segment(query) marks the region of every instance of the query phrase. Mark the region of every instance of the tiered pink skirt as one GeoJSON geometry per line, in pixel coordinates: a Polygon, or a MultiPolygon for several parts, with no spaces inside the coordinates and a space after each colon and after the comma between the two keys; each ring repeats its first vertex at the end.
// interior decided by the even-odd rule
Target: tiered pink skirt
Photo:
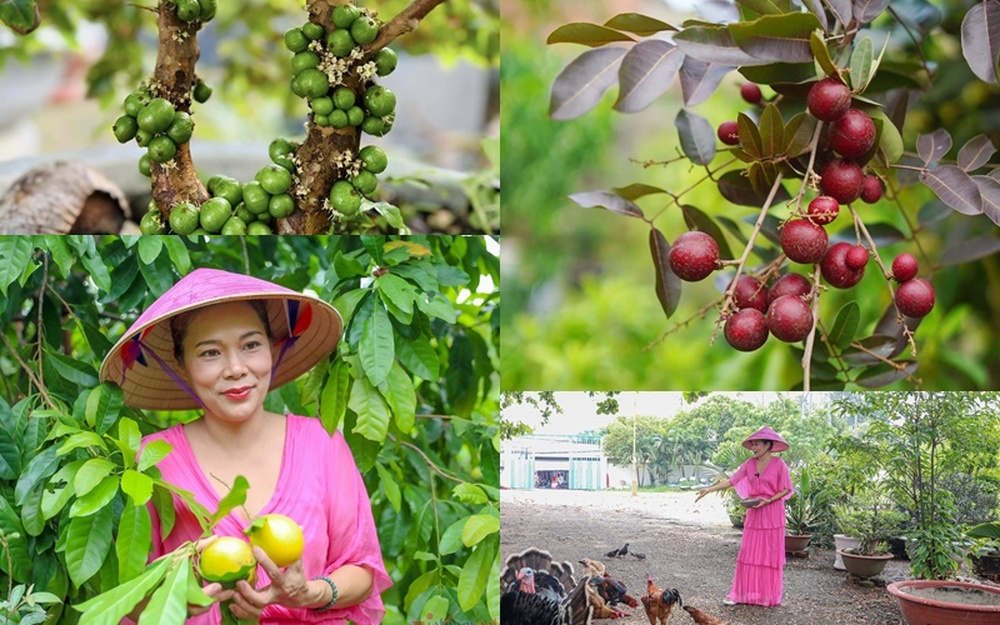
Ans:
{"type": "Polygon", "coordinates": [[[759,509],[748,509],[733,584],[727,598],[737,603],[767,606],[772,606],[781,604],[783,585],[783,567],[785,563],[784,535],[785,531],[785,516],[783,503],[778,502],[759,509]]]}

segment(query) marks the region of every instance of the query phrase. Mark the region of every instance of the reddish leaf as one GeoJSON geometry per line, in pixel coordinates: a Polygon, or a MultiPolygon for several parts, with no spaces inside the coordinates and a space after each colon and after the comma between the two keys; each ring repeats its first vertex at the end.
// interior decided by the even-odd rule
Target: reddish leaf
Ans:
{"type": "Polygon", "coordinates": [[[635,41],[632,37],[613,29],[595,24],[578,22],[562,25],[550,34],[546,41],[547,44],[564,43],[576,43],[594,47],[599,47],[610,43],[635,41]]]}
{"type": "Polygon", "coordinates": [[[628,113],[636,112],[646,108],[669,88],[677,74],[683,60],[683,53],[673,44],[659,40],[651,40],[638,43],[623,58],[619,70],[620,89],[618,99],[614,106],[616,110],[628,113]]]}
{"type": "Polygon", "coordinates": [[[826,3],[842,26],[847,27],[852,20],[853,14],[852,0],[826,0],[826,3]]]}
{"type": "Polygon", "coordinates": [[[1000,238],[992,235],[980,235],[972,238],[954,242],[942,252],[939,262],[940,266],[948,266],[962,264],[991,256],[1000,251],[1000,238]]]}
{"type": "Polygon", "coordinates": [[[829,25],[828,18],[825,7],[823,5],[822,0],[802,0],[803,4],[811,13],[817,17],[821,24],[822,32],[829,32],[829,25]]]}
{"type": "Polygon", "coordinates": [[[767,61],[757,59],[740,49],[733,40],[724,26],[691,26],[677,33],[674,37],[674,41],[685,54],[703,61],[722,65],[737,66],[767,64],[767,61]]]}
{"type": "Polygon", "coordinates": [[[973,176],[973,179],[979,188],[983,202],[982,208],[984,213],[996,224],[1000,226],[1000,181],[996,178],[988,176],[973,176]]]}
{"type": "Polygon", "coordinates": [[[771,62],[800,63],[813,61],[813,56],[810,44],[810,34],[820,26],[818,19],[810,13],[800,13],[779,15],[767,15],[750,22],[737,23],[727,26],[733,41],[744,51],[756,59],[761,59],[771,62]]]}
{"type": "Polygon", "coordinates": [[[952,148],[952,139],[947,130],[940,128],[931,133],[919,135],[917,142],[918,153],[926,165],[941,159],[952,148]]]}
{"type": "Polygon", "coordinates": [[[678,130],[681,146],[684,153],[693,163],[700,165],[707,165],[712,161],[716,153],[716,137],[715,132],[707,119],[681,108],[675,120],[675,125],[678,130]]]}
{"type": "Polygon", "coordinates": [[[879,388],[903,379],[915,372],[917,368],[917,361],[900,361],[896,364],[904,365],[902,372],[887,364],[883,363],[869,367],[854,381],[859,385],[865,388],[879,388]]]}
{"type": "Polygon", "coordinates": [[[975,75],[985,82],[992,84],[998,84],[996,61],[1000,55],[1000,0],[987,0],[970,7],[961,24],[961,41],[963,55],[975,75]]]}
{"type": "Polygon", "coordinates": [[[944,165],[939,167],[921,172],[920,179],[925,185],[932,189],[943,202],[956,211],[968,215],[974,215],[982,213],[982,199],[978,186],[968,174],[957,167],[952,165],[944,165]]]}
{"type": "Polygon", "coordinates": [[[734,258],[733,254],[721,229],[710,216],[695,207],[688,205],[683,205],[681,208],[685,222],[689,229],[694,230],[699,230],[708,234],[716,241],[720,249],[720,258],[724,260],[730,260],[734,258]]]}
{"type": "Polygon", "coordinates": [[[618,82],[618,68],[626,52],[625,48],[601,48],[586,51],[570,63],[554,80],[551,94],[549,115],[554,119],[565,120],[577,117],[585,113],[598,104],[606,91],[618,82]]]}
{"type": "Polygon", "coordinates": [[[644,219],[644,215],[639,207],[632,202],[614,193],[601,190],[594,190],[568,195],[569,199],[584,208],[598,207],[603,208],[616,213],[635,218],[644,219]]]}
{"type": "Polygon", "coordinates": [[[970,140],[960,149],[957,160],[959,167],[967,172],[969,172],[985,165],[996,151],[995,147],[989,138],[984,134],[980,134],[970,140]]]}
{"type": "Polygon", "coordinates": [[[685,56],[680,72],[680,80],[685,106],[694,106],[706,100],[714,93],[725,76],[735,68],[731,66],[707,62],[689,56],[685,56]]]}
{"type": "MultiPolygon", "coordinates": [[[[766,200],[766,195],[761,195],[755,191],[748,178],[744,175],[742,170],[731,170],[719,177],[717,185],[722,196],[730,202],[743,206],[761,208],[766,200]]],[[[776,203],[788,200],[790,197],[783,187],[778,192],[774,201],[776,203]]]]}
{"type": "Polygon", "coordinates": [[[649,240],[650,249],[656,275],[655,282],[655,289],[662,308],[668,319],[674,312],[679,302],[681,291],[681,280],[670,268],[668,257],[670,246],[663,234],[655,228],[651,228],[649,240]]]}
{"type": "Polygon", "coordinates": [[[877,356],[885,358],[890,358],[896,346],[898,338],[894,336],[878,335],[873,335],[857,341],[865,348],[861,349],[855,347],[851,347],[842,354],[844,361],[852,366],[867,365],[881,362],[877,356]]]}
{"type": "Polygon", "coordinates": [[[635,13],[623,13],[615,16],[606,22],[605,26],[618,30],[630,32],[640,36],[650,36],[663,31],[675,31],[677,28],[667,23],[646,15],[635,13]]]}
{"type": "Polygon", "coordinates": [[[853,17],[861,24],[869,23],[884,11],[888,6],[891,0],[853,0],[853,17]]]}

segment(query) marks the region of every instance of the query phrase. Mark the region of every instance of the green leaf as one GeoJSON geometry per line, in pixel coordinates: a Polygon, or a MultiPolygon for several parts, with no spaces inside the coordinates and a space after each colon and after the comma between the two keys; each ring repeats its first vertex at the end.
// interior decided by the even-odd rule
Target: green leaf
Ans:
{"type": "Polygon", "coordinates": [[[370,441],[381,442],[385,440],[391,415],[388,406],[379,391],[366,378],[356,380],[351,391],[349,408],[357,414],[357,423],[352,430],[370,441]]]}
{"type": "Polygon", "coordinates": [[[374,387],[382,383],[388,375],[394,361],[394,339],[392,326],[385,308],[380,305],[376,305],[371,316],[363,323],[359,353],[367,378],[374,387]]]}
{"type": "Polygon", "coordinates": [[[152,496],[153,484],[153,480],[147,475],[132,469],[126,469],[123,473],[121,480],[121,490],[132,499],[134,505],[139,506],[145,505],[152,496]]]}
{"type": "Polygon", "coordinates": [[[15,488],[15,505],[21,505],[30,492],[34,490],[39,483],[47,479],[58,470],[60,460],[56,452],[56,447],[48,446],[40,453],[32,458],[17,478],[17,484],[15,488]]]}
{"type": "Polygon", "coordinates": [[[152,500],[160,520],[161,530],[161,539],[165,540],[172,530],[176,520],[176,511],[174,505],[174,500],[171,491],[162,484],[158,484],[154,480],[154,488],[152,500]]]}
{"type": "Polygon", "coordinates": [[[348,403],[348,395],[351,379],[349,370],[344,361],[338,359],[331,368],[329,375],[321,393],[320,402],[320,419],[327,432],[332,433],[337,429],[346,411],[348,403]]]}
{"type": "Polygon", "coordinates": [[[123,393],[118,384],[104,383],[91,391],[87,399],[85,412],[87,423],[102,435],[107,433],[120,416],[120,412],[123,405],[123,393]]]}
{"type": "Polygon", "coordinates": [[[137,505],[126,505],[121,516],[115,544],[118,563],[118,575],[119,583],[125,583],[139,576],[146,564],[151,544],[152,529],[150,513],[147,507],[143,504],[137,505]]]}
{"type": "Polygon", "coordinates": [[[210,518],[210,528],[214,527],[217,523],[227,516],[234,508],[241,506],[245,503],[248,490],[250,486],[246,478],[241,475],[237,475],[228,493],[220,500],[218,509],[210,518]]]}
{"type": "Polygon", "coordinates": [[[716,155],[716,134],[708,120],[701,116],[682,108],[678,113],[674,123],[678,130],[682,151],[692,162],[698,165],[708,165],[716,155]]]}
{"type": "Polygon", "coordinates": [[[390,272],[381,276],[376,279],[376,284],[383,299],[390,302],[398,308],[406,313],[412,313],[415,296],[415,289],[410,283],[398,276],[390,272]]]}
{"type": "Polygon", "coordinates": [[[154,562],[139,576],[106,592],[74,606],[74,609],[82,613],[78,625],[118,625],[123,618],[130,613],[133,608],[149,595],[150,590],[162,582],[167,573],[167,559],[161,559],[154,562]]]}
{"type": "Polygon", "coordinates": [[[399,229],[405,228],[406,224],[399,207],[385,202],[374,202],[371,207],[379,213],[385,219],[389,226],[399,229]]]}
{"type": "Polygon", "coordinates": [[[809,82],[814,81],[816,77],[815,63],[809,63],[772,63],[764,65],[743,67],[739,69],[739,73],[752,82],[759,84],[770,84],[778,91],[783,91],[783,85],[798,85],[809,82]]]}
{"type": "Polygon", "coordinates": [[[97,373],[92,366],[84,362],[59,354],[47,349],[45,352],[46,364],[50,364],[55,369],[57,373],[68,381],[84,387],[96,387],[99,383],[97,373]]]}
{"type": "Polygon", "coordinates": [[[166,623],[181,623],[185,621],[187,616],[187,600],[189,576],[192,572],[190,560],[184,559],[179,561],[175,561],[173,570],[169,572],[164,582],[153,593],[147,605],[141,614],[137,625],[160,625],[166,623]]]}
{"type": "Polygon", "coordinates": [[[674,37],[674,42],[689,56],[701,61],[725,66],[740,67],[751,65],[766,65],[769,61],[755,58],[740,48],[734,41],[730,33],[725,26],[713,25],[709,26],[697,25],[685,28],[677,33],[674,37]]]}
{"type": "Polygon", "coordinates": [[[391,411],[395,416],[396,425],[400,431],[406,434],[410,434],[414,427],[417,398],[413,382],[405,372],[400,364],[394,361],[389,374],[384,381],[378,388],[387,402],[391,411]]]}
{"type": "MultiPolygon", "coordinates": [[[[191,270],[191,262],[190,255],[187,248],[180,237],[166,236],[153,238],[162,238],[164,245],[167,249],[170,258],[180,275],[185,275],[191,270]]],[[[146,239],[151,237],[142,237],[146,239]]]]}
{"type": "Polygon", "coordinates": [[[456,521],[449,526],[442,535],[438,551],[442,555],[448,555],[457,552],[464,547],[462,539],[462,534],[467,518],[463,518],[456,521]]]}
{"type": "Polygon", "coordinates": [[[428,600],[424,605],[421,611],[421,619],[425,622],[443,622],[448,615],[449,603],[447,597],[436,595],[428,600]]]}
{"type": "Polygon", "coordinates": [[[557,43],[576,43],[594,47],[598,47],[617,42],[632,42],[636,40],[619,31],[592,23],[575,22],[560,26],[550,34],[546,41],[549,45],[557,43]]]}
{"type": "Polygon", "coordinates": [[[676,27],[649,16],[631,12],[618,14],[606,22],[604,26],[621,31],[630,32],[643,37],[647,37],[663,31],[672,31],[677,30],[676,27]]]}
{"type": "Polygon", "coordinates": [[[742,112],[738,114],[737,121],[741,146],[746,153],[750,155],[753,159],[758,160],[764,155],[761,134],[751,118],[742,112]]]}
{"type": "Polygon", "coordinates": [[[655,186],[641,183],[634,183],[623,187],[616,187],[612,188],[613,193],[620,197],[633,202],[637,199],[648,195],[663,194],[667,193],[666,190],[655,186]]]}
{"type": "Polygon", "coordinates": [[[36,29],[40,23],[40,13],[35,0],[4,0],[0,5],[0,20],[20,35],[25,35],[36,29]]]}
{"type": "Polygon", "coordinates": [[[795,63],[810,62],[814,59],[810,44],[810,38],[813,31],[822,27],[816,16],[810,13],[797,12],[778,15],[767,15],[750,22],[733,23],[727,27],[734,43],[742,50],[756,59],[773,62],[795,63]]]}
{"type": "Polygon", "coordinates": [[[398,514],[401,506],[401,494],[399,486],[388,470],[383,467],[382,464],[376,463],[375,467],[379,477],[379,486],[384,492],[387,499],[398,514]]]}
{"type": "Polygon", "coordinates": [[[28,551],[28,544],[20,517],[17,512],[4,497],[0,496],[0,531],[9,536],[16,533],[21,534],[21,539],[8,539],[8,548],[5,553],[0,553],[0,569],[10,574],[17,580],[27,580],[31,578],[31,573],[34,567],[32,554],[28,551]],[[7,557],[10,556],[12,568],[8,566],[7,557]]]}
{"type": "Polygon", "coordinates": [[[150,264],[154,262],[159,255],[163,248],[163,240],[171,237],[151,236],[144,236],[139,238],[138,245],[138,253],[140,261],[145,264],[150,264]]]}
{"type": "Polygon", "coordinates": [[[463,567],[460,574],[458,584],[458,592],[459,604],[462,609],[467,611],[472,609],[484,595],[488,582],[494,571],[496,565],[497,549],[494,543],[490,542],[482,545],[473,551],[463,567]]]}
{"type": "Polygon", "coordinates": [[[37,537],[44,531],[46,520],[41,511],[41,503],[43,490],[39,488],[30,492],[21,505],[21,519],[26,533],[30,536],[37,537]]]}
{"type": "Polygon", "coordinates": [[[140,455],[137,470],[143,472],[156,464],[170,453],[172,449],[172,445],[166,441],[160,440],[154,440],[144,447],[140,455]]]}
{"type": "Polygon", "coordinates": [[[788,13],[791,9],[789,0],[737,0],[737,3],[761,15],[774,14],[781,14],[788,13]]]}
{"type": "Polygon", "coordinates": [[[828,338],[832,344],[841,350],[847,349],[853,340],[859,326],[861,317],[860,308],[856,301],[851,301],[842,307],[838,313],[832,329],[828,338]]]}
{"type": "Polygon", "coordinates": [[[770,157],[780,155],[785,142],[783,121],[780,113],[777,108],[773,103],[769,103],[765,107],[761,117],[760,126],[761,147],[763,156],[770,157]]]}
{"type": "Polygon", "coordinates": [[[870,38],[865,37],[856,44],[850,59],[850,71],[849,78],[854,92],[859,94],[864,92],[873,75],[873,46],[870,38]]]}
{"type": "Polygon", "coordinates": [[[118,492],[119,480],[117,476],[110,475],[105,478],[87,494],[78,498],[73,504],[70,509],[70,517],[79,517],[91,515],[107,506],[118,492]]]}
{"type": "Polygon", "coordinates": [[[436,380],[439,376],[440,364],[436,350],[426,339],[420,338],[409,340],[397,336],[396,347],[396,355],[402,365],[414,375],[425,380],[436,380]]]}
{"type": "Polygon", "coordinates": [[[830,54],[829,49],[823,37],[821,30],[815,30],[810,33],[810,47],[816,61],[827,75],[833,77],[839,76],[839,72],[830,54]]]}
{"type": "MultiPolygon", "coordinates": [[[[20,279],[29,263],[34,248],[31,236],[10,236],[0,239],[0,294],[7,297],[9,286],[20,279]]],[[[0,4],[1,9],[6,5],[0,4]]]]}
{"type": "Polygon", "coordinates": [[[82,497],[87,494],[92,490],[117,467],[114,463],[104,458],[93,458],[86,460],[76,473],[73,483],[75,493],[77,497],[82,497]]]}
{"type": "Polygon", "coordinates": [[[483,514],[477,514],[468,517],[462,531],[462,541],[467,547],[471,547],[479,543],[488,536],[492,534],[500,531],[500,522],[499,518],[493,515],[483,514]]]}
{"type": "Polygon", "coordinates": [[[21,453],[16,440],[18,434],[0,428],[0,479],[13,481],[17,479],[21,470],[21,453]]]}
{"type": "Polygon", "coordinates": [[[489,500],[484,491],[479,487],[471,483],[463,482],[453,488],[453,495],[460,501],[470,504],[486,504],[489,500]]]}
{"type": "Polygon", "coordinates": [[[50,254],[53,260],[59,269],[63,278],[68,278],[70,274],[75,261],[69,249],[65,236],[61,235],[45,235],[43,240],[45,248],[50,254]]]}
{"type": "MultiPolygon", "coordinates": [[[[109,271],[104,261],[96,251],[90,248],[92,244],[77,246],[80,251],[80,260],[89,274],[91,279],[100,291],[107,293],[111,290],[111,279],[109,271]]],[[[96,386],[96,381],[95,383],[89,386],[96,386]]]]}
{"type": "Polygon", "coordinates": [[[67,569],[71,579],[78,588],[97,573],[109,552],[112,540],[113,516],[112,507],[108,506],[101,509],[95,514],[70,519],[67,530],[65,557],[67,569]]]}
{"type": "Polygon", "coordinates": [[[860,386],[867,388],[876,388],[883,387],[905,378],[911,375],[916,371],[918,364],[916,361],[905,360],[896,362],[893,367],[886,363],[882,363],[866,368],[855,381],[860,386]]]}
{"type": "Polygon", "coordinates": [[[809,151],[811,145],[812,137],[815,131],[817,121],[816,118],[805,113],[799,113],[792,118],[786,126],[784,133],[786,144],[781,151],[789,158],[793,158],[809,151]]]}
{"type": "Polygon", "coordinates": [[[60,446],[57,453],[61,456],[66,454],[75,449],[82,447],[97,447],[107,451],[107,447],[103,439],[95,433],[90,431],[80,431],[68,437],[60,446]]]}

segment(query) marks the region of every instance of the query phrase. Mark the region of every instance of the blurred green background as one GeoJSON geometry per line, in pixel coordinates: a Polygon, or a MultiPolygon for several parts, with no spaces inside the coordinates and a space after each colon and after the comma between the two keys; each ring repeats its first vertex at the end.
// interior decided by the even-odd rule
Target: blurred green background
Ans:
{"type": "MultiPolygon", "coordinates": [[[[735,351],[720,334],[712,345],[717,308],[678,329],[676,323],[690,318],[721,294],[733,272],[694,284],[685,283],[678,311],[668,321],[656,299],[646,224],[604,210],[580,208],[565,196],[574,192],[625,186],[638,181],[678,192],[705,174],[683,162],[643,167],[644,161],[670,159],[680,154],[673,120],[682,105],[679,82],[647,109],[631,116],[610,111],[617,89],[613,88],[592,112],[571,121],[552,121],[547,116],[552,79],[585,48],[574,44],[545,45],[545,39],[557,26],[574,21],[602,23],[620,12],[638,11],[677,25],[695,14],[678,3],[586,0],[571,2],[504,0],[501,27],[503,268],[505,304],[501,352],[504,390],[672,390],[780,390],[802,385],[801,350],[770,337],[765,347],[749,355],[735,351]]],[[[942,252],[976,236],[997,237],[998,229],[986,216],[966,217],[947,210],[918,182],[899,195],[899,207],[886,201],[858,207],[866,224],[886,222],[911,235],[900,208],[915,222],[919,210],[923,227],[913,241],[878,246],[885,264],[904,250],[921,259],[921,274],[935,284],[937,304],[915,332],[919,365],[914,377],[926,389],[983,389],[1000,387],[1000,263],[995,256],[942,266],[942,252]]],[[[922,50],[939,69],[933,87],[908,114],[904,137],[911,151],[917,134],[944,125],[955,136],[955,150],[977,133],[987,133],[1000,147],[1000,96],[996,87],[977,82],[962,59],[957,32],[970,1],[935,2],[942,24],[922,50]]],[[[876,265],[870,263],[863,282],[849,291],[832,290],[821,295],[820,318],[829,328],[843,304],[856,300],[862,312],[858,337],[869,335],[891,299],[876,265]]],[[[715,125],[751,108],[739,96],[740,75],[732,72],[711,99],[691,109],[715,125]]],[[[756,218],[756,209],[731,205],[708,183],[685,196],[685,203],[737,221],[756,218]]],[[[669,207],[654,222],[670,242],[687,229],[676,207],[669,207]]],[[[668,203],[661,194],[637,201],[647,216],[657,215],[668,203]]],[[[849,217],[841,216],[828,230],[853,235],[849,217]]],[[[731,236],[729,242],[737,255],[743,246],[731,236]]],[[[913,388],[913,382],[901,381],[890,388],[913,388]]],[[[783,219],[788,210],[782,205],[773,213],[783,219]]],[[[794,195],[800,181],[785,184],[794,195]]],[[[729,155],[721,155],[712,164],[718,167],[729,155]]],[[[887,27],[899,28],[883,15],[887,27]]],[[[912,2],[897,2],[903,11],[912,2]]]]}

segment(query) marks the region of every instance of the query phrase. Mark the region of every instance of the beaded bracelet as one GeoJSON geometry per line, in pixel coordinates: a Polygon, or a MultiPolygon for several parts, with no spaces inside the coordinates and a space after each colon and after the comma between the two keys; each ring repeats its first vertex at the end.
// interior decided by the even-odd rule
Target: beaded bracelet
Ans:
{"type": "Polygon", "coordinates": [[[313,580],[320,580],[326,582],[330,587],[332,592],[332,596],[329,602],[322,607],[312,609],[318,612],[326,611],[332,608],[335,604],[338,598],[338,590],[336,585],[329,577],[323,576],[313,578],[313,580]]]}

